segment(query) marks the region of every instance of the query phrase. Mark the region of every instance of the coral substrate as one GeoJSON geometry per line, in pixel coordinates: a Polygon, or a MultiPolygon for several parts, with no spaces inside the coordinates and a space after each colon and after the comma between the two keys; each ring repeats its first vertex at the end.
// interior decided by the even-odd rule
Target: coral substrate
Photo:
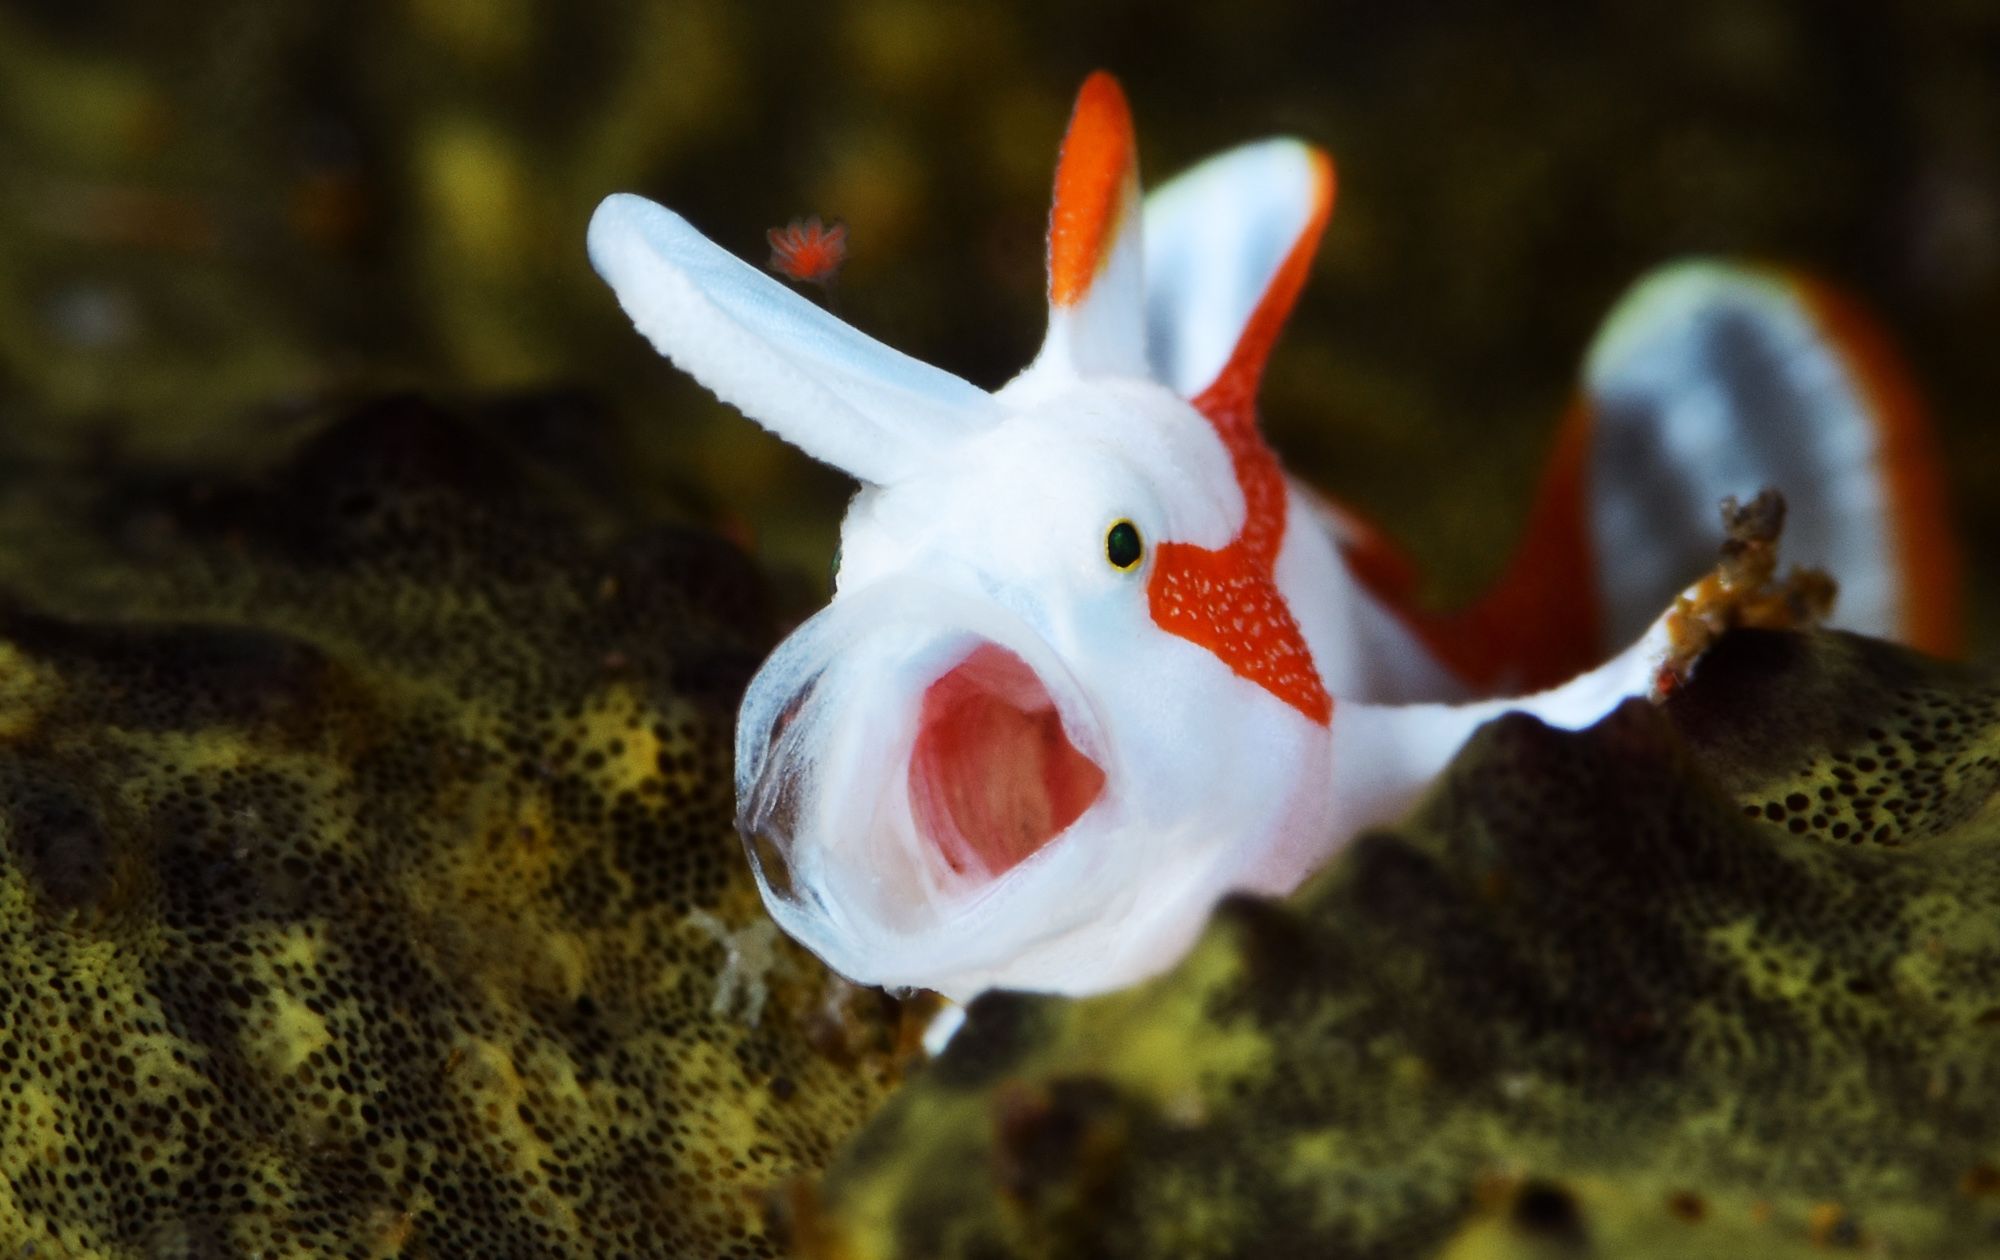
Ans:
{"type": "Polygon", "coordinates": [[[1845,635],[1732,632],[1660,707],[1635,701],[1593,730],[1562,734],[1518,716],[1485,727],[1407,824],[1364,837],[1290,903],[1232,900],[1187,962],[1154,984],[1088,1001],[989,996],[939,1062],[902,1083],[911,1019],[894,1000],[842,984],[769,925],[732,834],[727,738],[737,694],[772,637],[759,581],[731,546],[621,509],[592,408],[572,398],[527,398],[444,409],[407,399],[360,406],[261,476],[167,476],[85,454],[62,475],[8,463],[0,535],[0,1254],[85,1257],[272,1256],[1056,1256],[1615,1257],[2000,1254],[2000,909],[2000,682],[1845,635]]]}
{"type": "Polygon", "coordinates": [[[847,1151],[790,1227],[808,1254],[845,1257],[1610,1257],[1967,1256],[2000,1254],[2000,846],[1993,800],[2000,773],[2000,686],[1993,677],[1844,635],[1741,631],[1723,640],[1661,708],[1634,700],[1591,731],[1563,733],[1516,714],[1483,728],[1407,825],[1367,836],[1289,904],[1232,900],[1186,965],[1152,985],[1087,1002],[990,995],[939,1063],[911,1082],[847,1151]]]}
{"type": "Polygon", "coordinates": [[[362,407],[267,476],[239,486],[91,468],[82,479],[12,477],[0,534],[0,1255],[140,1258],[323,1255],[457,1257],[769,1256],[779,1248],[766,1229],[766,1200],[820,1164],[896,1079],[897,1004],[847,987],[778,936],[764,915],[732,831],[728,741],[736,696],[772,637],[758,582],[736,550],[691,530],[632,531],[546,470],[517,461],[492,434],[559,427],[570,451],[588,449],[593,417],[571,399],[527,399],[447,413],[410,400],[362,407]]]}

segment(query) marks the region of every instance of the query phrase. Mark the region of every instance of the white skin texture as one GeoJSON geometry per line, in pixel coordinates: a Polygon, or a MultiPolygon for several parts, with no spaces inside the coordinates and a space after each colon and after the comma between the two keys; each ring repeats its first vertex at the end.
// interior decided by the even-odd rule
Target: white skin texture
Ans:
{"type": "MultiPolygon", "coordinates": [[[[685,371],[762,425],[862,483],[844,519],[835,597],[776,650],[745,695],[738,731],[739,820],[773,917],[840,972],[859,982],[935,989],[960,1000],[994,986],[1088,994],[1129,983],[1167,967],[1187,948],[1216,899],[1235,888],[1282,895],[1327,861],[1361,828],[1400,816],[1478,725],[1511,708],[1569,729],[1594,723],[1625,697],[1647,694],[1667,647],[1658,615],[1695,572],[1660,566],[1642,591],[1613,570],[1598,585],[1620,596],[1604,620],[1633,636],[1630,646],[1574,682],[1534,695],[1477,698],[1349,571],[1334,522],[1290,484],[1275,578],[1332,708],[1324,721],[1153,618],[1147,589],[1162,541],[1222,549],[1245,528],[1246,497],[1215,423],[1191,403],[1226,368],[1294,247],[1315,239],[1332,191],[1323,157],[1298,141],[1272,140],[1227,152],[1151,195],[1112,207],[1088,291],[1053,307],[1045,349],[1016,381],[992,393],[882,346],[716,246],[671,211],[628,194],[606,199],[589,228],[589,255],[641,332],[685,371]],[[1068,747],[1069,783],[1101,781],[1073,820],[1003,870],[952,853],[917,799],[932,781],[911,770],[933,688],[974,657],[1002,659],[1015,663],[974,690],[1012,698],[999,727],[1068,747]],[[1121,520],[1135,526],[1145,554],[1128,572],[1107,559],[1108,529],[1121,520]]],[[[1808,317],[1775,278],[1709,263],[1665,270],[1620,311],[1591,360],[1589,385],[1639,425],[1706,424],[1711,455],[1748,402],[1781,398],[1809,425],[1842,408],[1850,448],[1867,410],[1808,317]],[[1710,331],[1727,315],[1732,333],[1780,345],[1779,372],[1717,371],[1710,331]]],[[[1813,559],[1849,581],[1886,582],[1887,558],[1865,550],[1877,517],[1869,453],[1811,440],[1767,443],[1790,465],[1732,467],[1733,480],[1680,480],[1694,506],[1662,526],[1716,545],[1715,500],[1787,478],[1834,486],[1822,513],[1873,513],[1813,559]],[[1845,490],[1816,462],[1820,444],[1851,474],[1845,490]]],[[[1646,546],[1643,501],[1615,492],[1652,471],[1599,461],[1589,469],[1596,563],[1646,546]]],[[[995,735],[994,782],[1006,784],[1025,747],[995,735]]],[[[1116,125],[1079,107],[1078,128],[1116,125]]]]}

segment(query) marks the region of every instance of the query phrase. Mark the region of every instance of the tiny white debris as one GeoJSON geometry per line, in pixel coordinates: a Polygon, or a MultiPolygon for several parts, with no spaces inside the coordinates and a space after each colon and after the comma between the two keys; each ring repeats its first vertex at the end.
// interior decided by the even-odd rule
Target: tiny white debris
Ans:
{"type": "Polygon", "coordinates": [[[939,1056],[966,1021],[966,1011],[963,1005],[947,1000],[932,1018],[923,1034],[922,1041],[926,1053],[933,1058],[939,1056]]]}
{"type": "Polygon", "coordinates": [[[718,977],[710,1008],[712,1014],[724,1016],[740,1015],[746,1025],[757,1026],[768,995],[767,977],[775,962],[776,924],[762,915],[740,928],[732,929],[717,916],[705,910],[695,909],[686,920],[725,948],[725,964],[718,977]]]}

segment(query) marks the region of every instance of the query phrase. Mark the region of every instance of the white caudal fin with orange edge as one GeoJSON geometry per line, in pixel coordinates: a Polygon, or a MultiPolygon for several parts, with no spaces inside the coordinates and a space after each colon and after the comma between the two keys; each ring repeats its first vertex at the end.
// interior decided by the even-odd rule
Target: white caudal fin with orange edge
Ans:
{"type": "Polygon", "coordinates": [[[1888,341],[1856,305],[1821,282],[1776,269],[1697,259],[1661,268],[1635,284],[1610,315],[1586,359],[1581,388],[1557,439],[1523,538],[1507,571],[1480,601],[1442,615],[1413,604],[1411,574],[1394,549],[1349,529],[1341,544],[1351,570],[1413,630],[1429,652],[1475,695],[1551,686],[1604,659],[1647,627],[1668,598],[1711,564],[1725,496],[1746,500],[1770,486],[1788,501],[1783,550],[1789,562],[1825,570],[1839,585],[1831,624],[1950,656],[1962,650],[1961,569],[1935,440],[1916,393],[1888,341]]]}
{"type": "Polygon", "coordinates": [[[1887,341],[1850,302],[1821,284],[1783,271],[1693,260],[1663,268],[1635,284],[1607,321],[1586,360],[1583,386],[1587,431],[1582,482],[1585,513],[1605,636],[1610,645],[1625,642],[1657,615],[1662,593],[1675,590],[1708,565],[1717,533],[1716,503],[1726,495],[1747,499],[1767,485],[1782,491],[1789,505],[1783,545],[1789,561],[1828,570],[1840,584],[1833,625],[1948,654],[1959,649],[1960,578],[1935,442],[1887,341]]]}

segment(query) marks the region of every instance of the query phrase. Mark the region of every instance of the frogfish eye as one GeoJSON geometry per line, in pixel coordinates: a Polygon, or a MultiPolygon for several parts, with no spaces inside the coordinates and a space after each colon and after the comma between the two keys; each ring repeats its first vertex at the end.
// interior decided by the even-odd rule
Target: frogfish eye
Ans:
{"type": "Polygon", "coordinates": [[[1131,521],[1121,519],[1109,527],[1105,539],[1105,551],[1108,562],[1119,571],[1130,571],[1138,566],[1143,556],[1143,546],[1139,531],[1131,521]]]}

